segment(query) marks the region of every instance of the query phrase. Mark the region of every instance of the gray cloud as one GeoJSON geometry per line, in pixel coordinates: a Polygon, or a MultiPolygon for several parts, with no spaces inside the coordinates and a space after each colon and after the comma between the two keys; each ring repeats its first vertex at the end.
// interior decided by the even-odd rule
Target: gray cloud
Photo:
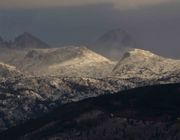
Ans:
{"type": "Polygon", "coordinates": [[[136,8],[140,7],[145,6],[155,5],[168,2],[176,1],[178,0],[0,0],[0,7],[3,8],[44,8],[51,7],[68,6],[78,6],[95,4],[99,4],[108,3],[113,5],[117,8],[126,9],[136,8]]]}

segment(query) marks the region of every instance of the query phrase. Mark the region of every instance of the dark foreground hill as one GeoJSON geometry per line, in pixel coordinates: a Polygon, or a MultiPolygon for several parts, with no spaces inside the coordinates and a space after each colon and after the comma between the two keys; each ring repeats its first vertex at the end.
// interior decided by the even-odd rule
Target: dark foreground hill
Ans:
{"type": "Polygon", "coordinates": [[[160,85],[144,87],[120,92],[116,94],[110,94],[84,100],[75,103],[71,103],[61,106],[52,112],[36,120],[32,120],[3,132],[0,135],[0,139],[7,140],[5,139],[38,140],[100,140],[120,140],[118,139],[127,140],[176,140],[180,139],[180,93],[180,84],[169,84],[167,85],[160,85]]]}

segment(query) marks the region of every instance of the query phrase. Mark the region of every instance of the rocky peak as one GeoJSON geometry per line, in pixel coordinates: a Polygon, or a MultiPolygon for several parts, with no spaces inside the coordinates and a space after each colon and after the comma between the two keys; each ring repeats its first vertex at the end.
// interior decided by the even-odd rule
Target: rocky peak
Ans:
{"type": "Polygon", "coordinates": [[[108,58],[112,60],[120,61],[118,60],[121,58],[125,51],[129,50],[129,48],[133,48],[135,45],[134,41],[133,40],[129,34],[125,31],[121,29],[117,29],[110,31],[101,36],[100,38],[96,40],[96,41],[92,46],[91,48],[98,53],[99,53],[108,58]]]}
{"type": "Polygon", "coordinates": [[[106,33],[100,38],[97,40],[97,43],[109,43],[109,45],[111,44],[115,45],[114,44],[126,46],[132,46],[133,43],[131,42],[133,42],[132,39],[127,32],[121,29],[115,29],[113,30],[112,30],[106,33]]]}
{"type": "Polygon", "coordinates": [[[28,32],[24,32],[24,33],[15,38],[14,42],[12,44],[13,47],[28,48],[46,48],[50,46],[46,44],[46,43],[35,37],[29,33],[28,32]]]}

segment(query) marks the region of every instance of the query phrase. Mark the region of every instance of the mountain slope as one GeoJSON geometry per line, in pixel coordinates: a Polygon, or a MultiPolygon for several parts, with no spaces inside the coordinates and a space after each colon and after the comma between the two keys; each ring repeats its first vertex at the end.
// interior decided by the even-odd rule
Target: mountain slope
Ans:
{"type": "Polygon", "coordinates": [[[113,71],[113,74],[122,78],[129,78],[136,77],[148,79],[156,78],[160,78],[165,77],[174,73],[180,72],[180,60],[176,60],[164,58],[160,56],[154,54],[148,51],[137,49],[132,49],[132,50],[125,53],[121,60],[119,62],[115,67],[113,71]]]}

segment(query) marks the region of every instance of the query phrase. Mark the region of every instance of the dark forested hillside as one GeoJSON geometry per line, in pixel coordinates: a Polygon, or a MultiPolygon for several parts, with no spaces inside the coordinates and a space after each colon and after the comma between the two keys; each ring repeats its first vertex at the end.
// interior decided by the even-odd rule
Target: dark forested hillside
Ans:
{"type": "Polygon", "coordinates": [[[79,139],[88,140],[96,140],[101,139],[105,140],[109,139],[138,140],[145,139],[152,140],[156,139],[161,140],[178,140],[180,137],[180,117],[180,84],[169,84],[167,85],[160,85],[144,87],[120,92],[116,94],[111,94],[99,96],[100,97],[86,99],[75,103],[71,103],[61,106],[53,111],[42,117],[35,120],[32,120],[3,132],[0,135],[0,139],[6,140],[7,139],[23,139],[27,140],[34,139],[66,140],[81,140],[79,139]]]}

